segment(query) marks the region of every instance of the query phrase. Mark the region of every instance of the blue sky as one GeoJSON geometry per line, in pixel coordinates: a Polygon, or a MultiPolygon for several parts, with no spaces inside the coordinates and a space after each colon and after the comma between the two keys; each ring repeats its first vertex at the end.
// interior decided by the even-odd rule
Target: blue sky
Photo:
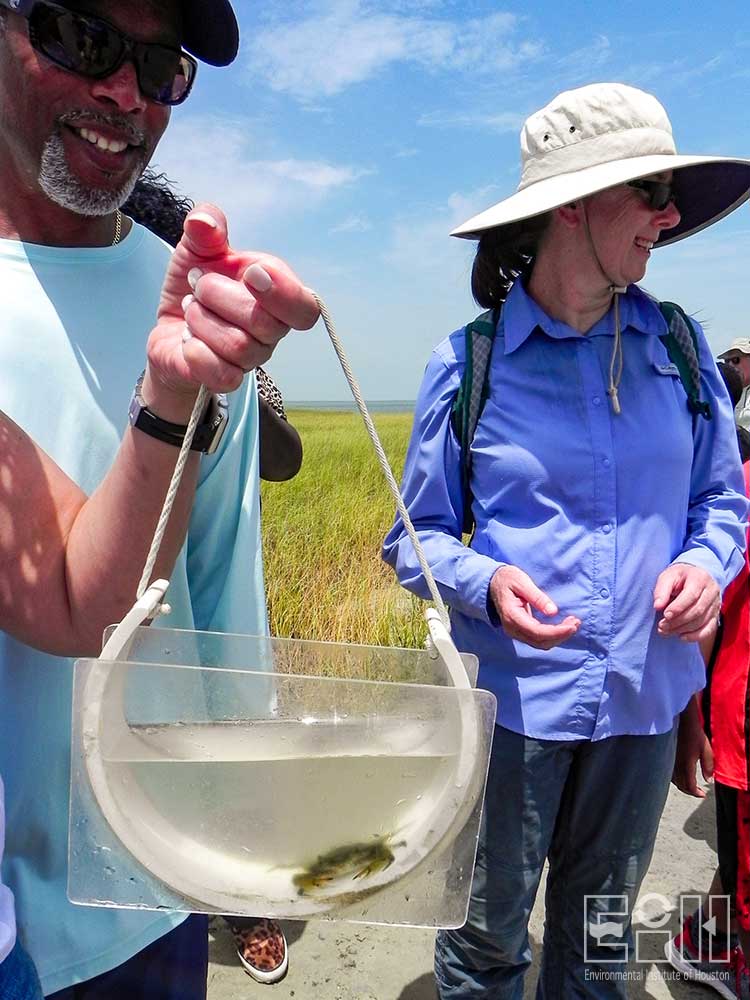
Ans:
{"type": "MultiPolygon", "coordinates": [[[[601,80],[622,81],[653,92],[668,109],[680,152],[749,156],[747,100],[750,89],[750,28],[738,0],[719,0],[708,6],[690,2],[543,0],[533,5],[462,0],[297,0],[266,5],[235,0],[242,36],[240,56],[230,69],[201,68],[193,96],[176,112],[154,160],[191,197],[216,201],[228,213],[233,245],[270,251],[286,258],[301,277],[327,301],[367,399],[413,399],[431,347],[478,312],[468,291],[473,244],[447,236],[453,226],[515,190],[519,174],[519,132],[523,119],[561,90],[601,80]]],[[[745,207],[706,232],[654,253],[645,285],[658,296],[678,301],[705,322],[712,347],[720,351],[735,335],[750,336],[750,301],[746,293],[750,260],[750,210],[745,207]]],[[[349,392],[321,323],[311,332],[289,334],[267,366],[288,400],[348,400],[349,392]]]]}

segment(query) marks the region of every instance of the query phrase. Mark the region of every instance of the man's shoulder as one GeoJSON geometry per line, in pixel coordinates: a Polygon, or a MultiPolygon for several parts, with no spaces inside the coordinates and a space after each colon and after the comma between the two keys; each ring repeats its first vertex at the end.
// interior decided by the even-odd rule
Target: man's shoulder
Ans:
{"type": "Polygon", "coordinates": [[[128,243],[132,241],[132,252],[136,254],[153,256],[164,261],[165,266],[173,251],[167,243],[147,228],[132,220],[131,230],[121,244],[124,249],[128,249],[128,243]]]}

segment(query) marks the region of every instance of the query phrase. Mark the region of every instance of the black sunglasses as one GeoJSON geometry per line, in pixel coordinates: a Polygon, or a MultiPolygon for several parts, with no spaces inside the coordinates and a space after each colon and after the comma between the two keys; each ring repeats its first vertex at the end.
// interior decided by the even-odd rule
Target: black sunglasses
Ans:
{"type": "Polygon", "coordinates": [[[729,364],[736,366],[740,366],[742,360],[741,357],[729,357],[725,359],[729,364]]]}
{"type": "Polygon", "coordinates": [[[666,209],[670,203],[676,204],[676,197],[671,182],[659,181],[644,179],[638,179],[627,182],[627,186],[645,192],[648,196],[648,203],[651,208],[656,211],[662,211],[666,209]]]}
{"type": "MultiPolygon", "coordinates": [[[[134,41],[102,18],[42,0],[20,0],[17,6],[11,1],[9,7],[28,19],[30,43],[35,50],[60,67],[88,78],[103,79],[115,72],[129,58],[134,64],[140,89],[145,97],[157,103],[171,106],[182,103],[189,95],[197,70],[197,62],[183,51],[159,44],[134,41]]],[[[0,0],[3,6],[9,6],[8,0],[0,0]]]]}

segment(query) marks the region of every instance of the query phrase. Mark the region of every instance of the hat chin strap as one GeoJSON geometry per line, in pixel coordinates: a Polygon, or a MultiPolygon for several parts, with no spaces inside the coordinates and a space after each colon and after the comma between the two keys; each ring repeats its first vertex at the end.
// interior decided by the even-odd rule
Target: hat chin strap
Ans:
{"type": "Polygon", "coordinates": [[[627,291],[626,286],[620,286],[612,280],[603,267],[590,230],[586,204],[584,199],[581,204],[584,229],[593,258],[602,275],[607,281],[614,298],[615,335],[610,361],[607,394],[610,397],[613,413],[618,416],[621,412],[618,389],[622,376],[624,366],[619,307],[619,296],[627,291]]]}

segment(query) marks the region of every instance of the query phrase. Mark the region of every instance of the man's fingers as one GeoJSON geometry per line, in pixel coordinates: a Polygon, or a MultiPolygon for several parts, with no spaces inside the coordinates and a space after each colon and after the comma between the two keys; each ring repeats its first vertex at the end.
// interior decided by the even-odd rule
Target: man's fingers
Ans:
{"type": "Polygon", "coordinates": [[[247,267],[242,276],[244,282],[258,301],[262,303],[264,309],[285,325],[298,330],[306,330],[314,326],[320,315],[319,307],[311,290],[302,285],[296,277],[284,266],[273,258],[265,257],[254,261],[247,267]]]}
{"type": "Polygon", "coordinates": [[[205,273],[198,275],[199,268],[190,276],[193,287],[193,299],[209,312],[214,314],[218,321],[226,322],[265,343],[275,345],[289,330],[289,326],[270,314],[244,284],[217,273],[205,273]]]}
{"type": "Polygon", "coordinates": [[[187,371],[190,380],[198,384],[203,384],[211,391],[233,391],[241,385],[245,373],[242,369],[225,361],[219,357],[204,343],[199,338],[191,336],[188,329],[182,344],[182,353],[187,371]]]}
{"type": "Polygon", "coordinates": [[[223,358],[247,370],[262,362],[257,361],[258,349],[264,350],[267,361],[267,348],[273,350],[279,341],[289,332],[289,328],[273,317],[238,284],[218,275],[206,275],[195,288],[200,290],[200,300],[195,294],[183,301],[184,314],[192,332],[206,343],[223,358]],[[210,296],[207,291],[209,284],[217,287],[210,296]],[[222,289],[223,283],[229,286],[225,298],[222,289]]]}

